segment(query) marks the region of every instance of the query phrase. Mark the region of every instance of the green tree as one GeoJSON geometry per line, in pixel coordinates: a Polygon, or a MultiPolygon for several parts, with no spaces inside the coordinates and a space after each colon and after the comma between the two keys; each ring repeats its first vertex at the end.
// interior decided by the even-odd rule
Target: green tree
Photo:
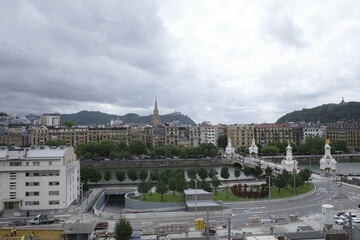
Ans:
{"type": "Polygon", "coordinates": [[[266,146],[262,148],[262,151],[263,155],[268,156],[274,156],[279,154],[279,148],[275,146],[266,146]]]}
{"type": "Polygon", "coordinates": [[[199,189],[203,189],[203,190],[208,192],[212,192],[212,189],[210,183],[204,180],[203,180],[199,182],[199,189]]]}
{"type": "Polygon", "coordinates": [[[176,191],[180,193],[183,193],[184,190],[187,189],[187,183],[185,179],[185,177],[182,177],[178,175],[176,179],[176,191]]]}
{"type": "Polygon", "coordinates": [[[120,220],[116,223],[115,228],[115,230],[116,240],[128,240],[130,239],[133,232],[133,230],[130,222],[128,221],[124,218],[120,218],[120,220]]]}
{"type": "Polygon", "coordinates": [[[342,151],[343,153],[347,152],[347,143],[345,141],[341,140],[336,140],[338,141],[333,141],[331,144],[331,151],[332,153],[336,153],[338,151],[342,151]]]}
{"type": "Polygon", "coordinates": [[[318,136],[316,136],[310,135],[306,137],[305,142],[304,144],[300,144],[297,148],[297,154],[323,154],[324,150],[325,140],[326,139],[318,136]]]}
{"type": "Polygon", "coordinates": [[[211,179],[218,176],[219,173],[218,172],[216,169],[210,168],[208,174],[209,178],[211,178],[211,179]]]}
{"type": "Polygon", "coordinates": [[[173,191],[173,195],[175,195],[176,188],[176,184],[177,180],[174,178],[170,178],[168,181],[168,189],[171,191],[173,191]]]}
{"type": "Polygon", "coordinates": [[[185,150],[184,148],[180,150],[180,152],[179,157],[183,159],[184,159],[188,158],[188,154],[186,148],[185,150]]]}
{"type": "Polygon", "coordinates": [[[202,168],[197,169],[197,173],[202,180],[204,180],[208,177],[208,173],[207,169],[206,169],[202,167],[202,168]]]}
{"type": "Polygon", "coordinates": [[[308,183],[310,176],[311,178],[311,173],[310,169],[305,168],[307,169],[302,169],[299,173],[299,175],[303,182],[307,181],[306,182],[308,183]]]}
{"type": "Polygon", "coordinates": [[[248,177],[252,174],[252,168],[246,165],[245,165],[243,169],[244,173],[245,176],[248,177]]]}
{"type": "Polygon", "coordinates": [[[197,171],[196,168],[191,168],[187,170],[187,174],[188,178],[192,179],[196,179],[197,175],[197,171]]]}
{"type": "Polygon", "coordinates": [[[157,182],[159,178],[160,173],[159,172],[157,169],[155,169],[151,171],[150,174],[150,178],[152,182],[157,182]]]}
{"type": "Polygon", "coordinates": [[[148,182],[143,181],[139,183],[138,186],[138,192],[139,192],[143,194],[143,199],[146,199],[146,193],[148,193],[149,192],[151,188],[151,184],[148,182]]]}
{"type": "Polygon", "coordinates": [[[236,178],[236,179],[240,177],[241,175],[241,171],[240,167],[235,167],[234,170],[234,175],[236,178]]]}
{"type": "Polygon", "coordinates": [[[112,177],[111,172],[108,170],[107,169],[104,173],[104,179],[107,183],[112,177]]]}
{"type": "Polygon", "coordinates": [[[142,181],[146,181],[146,180],[148,177],[148,170],[146,169],[141,169],[139,173],[139,179],[142,181]]]}
{"type": "Polygon", "coordinates": [[[147,146],[145,142],[139,139],[135,139],[131,141],[129,145],[129,149],[132,154],[139,156],[145,154],[147,154],[148,150],[147,146]]]}
{"type": "Polygon", "coordinates": [[[212,186],[215,190],[215,194],[217,194],[217,189],[221,184],[221,182],[219,178],[217,177],[213,177],[211,181],[212,186]]]}
{"type": "Polygon", "coordinates": [[[261,175],[263,172],[260,166],[256,166],[253,170],[253,174],[257,177],[261,175]]]}
{"type": "Polygon", "coordinates": [[[271,167],[268,166],[265,170],[266,176],[268,176],[272,175],[273,169],[272,171],[271,167]]]}
{"type": "Polygon", "coordinates": [[[63,126],[68,126],[66,127],[70,128],[75,125],[77,125],[75,123],[69,120],[65,120],[63,124],[65,125],[63,126]]]}
{"type": "Polygon", "coordinates": [[[168,187],[166,183],[162,181],[159,181],[157,185],[156,186],[156,192],[159,194],[161,194],[161,201],[163,201],[163,193],[164,195],[167,191],[168,193],[168,187]]]}
{"type": "Polygon", "coordinates": [[[56,147],[61,146],[65,146],[66,144],[65,140],[61,139],[54,139],[52,140],[48,140],[46,143],[46,145],[51,146],[58,146],[56,147]]]}
{"type": "Polygon", "coordinates": [[[125,172],[123,171],[116,171],[115,173],[116,179],[120,182],[124,181],[126,178],[125,172]]]}
{"type": "Polygon", "coordinates": [[[219,148],[221,148],[225,149],[227,147],[228,139],[227,135],[222,136],[218,137],[217,142],[219,148]]]}
{"type": "Polygon", "coordinates": [[[222,167],[221,169],[220,176],[224,179],[228,179],[230,176],[228,167],[222,167]]]}
{"type": "Polygon", "coordinates": [[[88,180],[92,182],[98,183],[102,178],[102,174],[100,170],[98,168],[94,167],[89,167],[89,178],[88,180]]]}
{"type": "Polygon", "coordinates": [[[210,157],[214,157],[217,156],[218,152],[214,149],[210,149],[212,150],[209,150],[209,155],[210,157]]]}
{"type": "Polygon", "coordinates": [[[138,179],[138,173],[136,169],[130,168],[132,169],[128,169],[127,172],[127,176],[130,180],[135,181],[138,179]]]}
{"type": "Polygon", "coordinates": [[[287,180],[286,176],[285,176],[282,174],[278,174],[273,180],[273,182],[272,180],[274,186],[278,188],[279,195],[281,192],[281,188],[283,188],[287,186],[287,180]]]}

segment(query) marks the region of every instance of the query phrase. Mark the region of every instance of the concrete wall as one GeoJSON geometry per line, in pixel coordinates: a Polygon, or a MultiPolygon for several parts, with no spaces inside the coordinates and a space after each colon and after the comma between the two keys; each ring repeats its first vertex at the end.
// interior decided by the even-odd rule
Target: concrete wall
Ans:
{"type": "Polygon", "coordinates": [[[140,201],[129,198],[129,196],[133,193],[128,193],[125,197],[125,211],[132,211],[136,210],[145,211],[155,211],[153,210],[159,211],[180,210],[186,210],[186,207],[185,202],[175,202],[173,203],[169,202],[165,203],[157,202],[148,202],[140,201]]]}

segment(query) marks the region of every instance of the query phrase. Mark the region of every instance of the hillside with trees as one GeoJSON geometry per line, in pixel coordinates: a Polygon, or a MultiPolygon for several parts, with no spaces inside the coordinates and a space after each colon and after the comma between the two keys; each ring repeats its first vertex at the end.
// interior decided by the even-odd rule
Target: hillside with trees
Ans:
{"type": "Polygon", "coordinates": [[[277,123],[296,122],[302,122],[300,121],[309,122],[315,122],[320,121],[321,123],[325,123],[341,121],[360,121],[360,102],[343,102],[343,101],[339,104],[327,104],[313,108],[300,110],[289,113],[281,117],[277,121],[277,123]]]}
{"type": "MultiPolygon", "coordinates": [[[[61,121],[63,122],[69,120],[79,125],[92,125],[107,124],[112,120],[117,119],[121,120],[125,123],[150,124],[152,115],[144,116],[139,116],[138,114],[130,113],[122,116],[118,115],[104,113],[97,111],[82,111],[72,114],[61,114],[61,121]]],[[[160,115],[161,121],[163,123],[168,123],[175,122],[179,124],[186,125],[195,125],[195,123],[192,119],[187,116],[177,112],[173,113],[164,115],[160,115]]]]}

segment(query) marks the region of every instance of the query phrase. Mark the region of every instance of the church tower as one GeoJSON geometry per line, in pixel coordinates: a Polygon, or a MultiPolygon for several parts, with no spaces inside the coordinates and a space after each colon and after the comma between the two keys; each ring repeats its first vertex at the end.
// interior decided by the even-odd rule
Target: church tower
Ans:
{"type": "Polygon", "coordinates": [[[155,97],[155,102],[153,114],[151,123],[153,126],[157,126],[161,125],[161,123],[158,109],[157,100],[155,97]]]}

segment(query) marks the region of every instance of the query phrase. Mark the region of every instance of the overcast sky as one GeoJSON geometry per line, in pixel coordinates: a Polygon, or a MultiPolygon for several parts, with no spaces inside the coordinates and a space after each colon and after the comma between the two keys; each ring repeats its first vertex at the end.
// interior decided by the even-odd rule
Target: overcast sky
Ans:
{"type": "Polygon", "coordinates": [[[274,1],[258,0],[177,0],[142,1],[138,0],[93,0],[31,1],[3,0],[0,9],[0,111],[11,113],[29,113],[40,114],[46,112],[74,113],[83,110],[90,110],[122,115],[130,112],[145,115],[152,114],[154,100],[157,96],[160,114],[180,111],[199,123],[205,120],[215,123],[249,123],[274,122],[285,113],[330,103],[340,103],[342,96],[347,101],[359,101],[360,91],[360,0],[278,0],[274,1]]]}

